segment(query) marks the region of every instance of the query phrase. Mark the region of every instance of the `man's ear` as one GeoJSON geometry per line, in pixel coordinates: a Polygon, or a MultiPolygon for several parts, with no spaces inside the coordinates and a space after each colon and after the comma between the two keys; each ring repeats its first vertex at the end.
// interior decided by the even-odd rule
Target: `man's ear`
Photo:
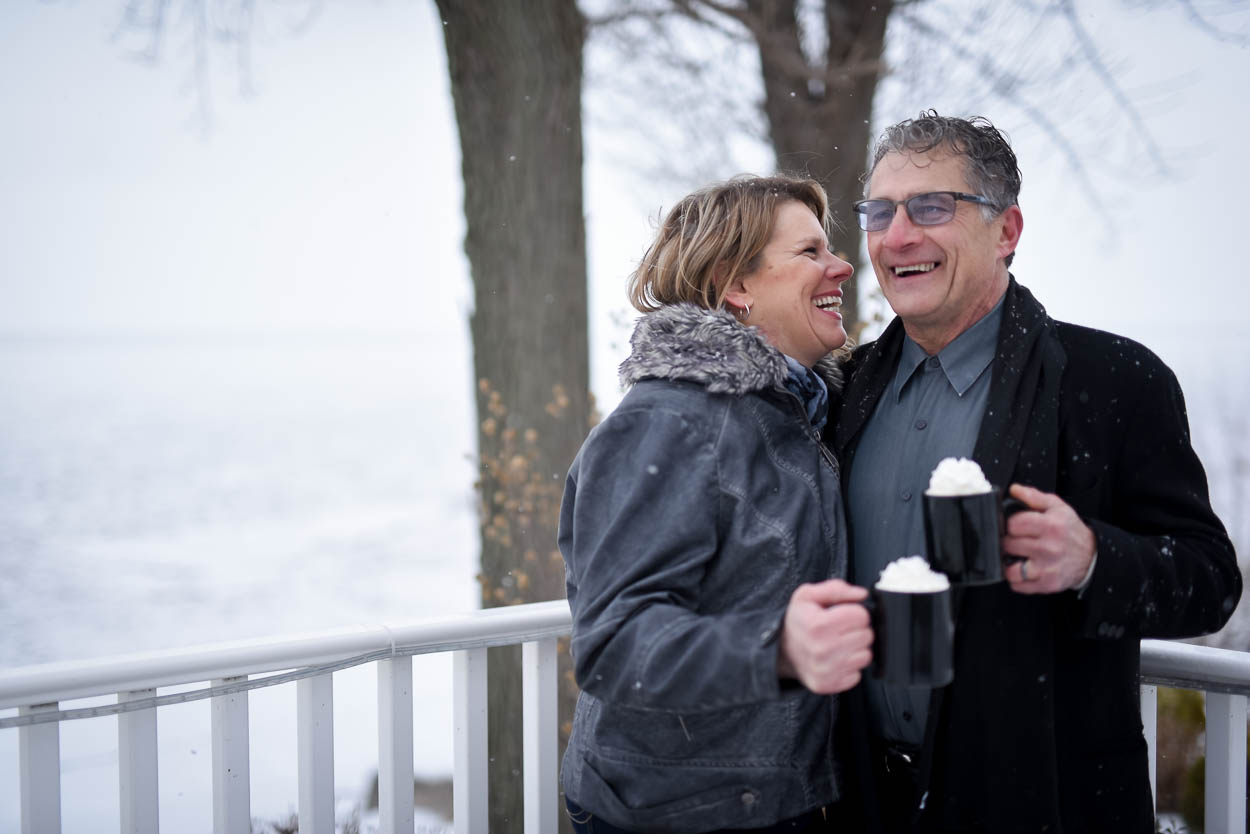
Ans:
{"type": "Polygon", "coordinates": [[[1005,258],[1015,251],[1022,233],[1023,223],[1022,212],[1018,206],[1014,205],[1007,208],[1000,216],[1001,221],[1000,234],[998,242],[998,258],[1005,258]]]}

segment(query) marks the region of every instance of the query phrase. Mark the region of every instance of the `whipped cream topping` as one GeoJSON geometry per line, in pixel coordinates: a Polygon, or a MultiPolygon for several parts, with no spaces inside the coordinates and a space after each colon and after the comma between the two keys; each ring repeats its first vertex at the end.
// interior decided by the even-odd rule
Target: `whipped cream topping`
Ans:
{"type": "Polygon", "coordinates": [[[949,579],[943,574],[933,570],[922,556],[914,555],[897,559],[886,566],[876,584],[877,589],[883,591],[909,593],[928,593],[946,590],[950,587],[949,579]]]}
{"type": "Polygon", "coordinates": [[[987,493],[992,490],[992,486],[985,477],[979,465],[973,459],[948,457],[942,460],[932,472],[927,494],[937,496],[960,496],[987,493]]]}

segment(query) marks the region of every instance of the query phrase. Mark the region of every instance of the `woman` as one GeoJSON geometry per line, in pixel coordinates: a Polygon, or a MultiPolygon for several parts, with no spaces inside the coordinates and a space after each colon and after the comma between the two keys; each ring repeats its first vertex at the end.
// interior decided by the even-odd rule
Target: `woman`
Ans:
{"type": "Polygon", "coordinates": [[[838,308],[852,268],[829,252],[824,189],[811,179],[743,177],[700,190],[674,206],[630,282],[631,301],[642,311],[620,379],[632,387],[615,411],[591,432],[568,473],[558,540],[567,566],[567,593],[573,616],[572,653],[581,693],[561,774],[569,812],[578,832],[816,831],[837,792],[829,743],[837,693],[852,687],[870,658],[871,633],[862,590],[843,583],[846,553],[837,464],[818,438],[830,397],[841,382],[832,354],[847,342],[838,308]]]}

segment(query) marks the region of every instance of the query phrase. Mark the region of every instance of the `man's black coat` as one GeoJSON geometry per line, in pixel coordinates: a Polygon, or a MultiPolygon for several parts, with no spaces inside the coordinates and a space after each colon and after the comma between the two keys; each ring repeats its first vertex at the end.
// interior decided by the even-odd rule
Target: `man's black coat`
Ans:
{"type": "MultiPolygon", "coordinates": [[[[1007,832],[1154,832],[1153,813],[1139,703],[1139,639],[1193,636],[1217,630],[1227,621],[1241,594],[1241,579],[1232,545],[1209,503],[1205,474],[1191,446],[1182,394],[1174,375],[1154,354],[1130,339],[1052,320],[1030,292],[1010,279],[987,403],[974,454],[991,483],[1005,487],[1014,481],[1060,495],[1097,535],[1097,562],[1091,583],[1082,594],[1020,595],[1004,583],[958,591],[954,682],[934,692],[921,767],[923,802],[917,830],[1007,832]]],[[[843,484],[848,484],[859,434],[894,371],[904,333],[896,318],[878,340],[853,352],[850,382],[832,430],[832,444],[843,462],[843,484]]],[[[864,724],[862,691],[849,692],[840,718],[842,796],[857,830],[875,830],[874,754],[864,724]]]]}

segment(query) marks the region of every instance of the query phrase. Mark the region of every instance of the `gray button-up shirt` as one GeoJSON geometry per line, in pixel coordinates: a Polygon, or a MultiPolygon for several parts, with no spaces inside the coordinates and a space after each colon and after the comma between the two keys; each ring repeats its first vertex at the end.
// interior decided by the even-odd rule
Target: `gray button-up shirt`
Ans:
{"type": "MultiPolygon", "coordinates": [[[[992,311],[932,357],[909,338],[905,338],[896,370],[865,427],[854,456],[846,499],[852,535],[851,579],[856,584],[871,588],[888,562],[904,556],[925,553],[922,500],[931,472],[943,457],[971,457],[987,401],[1002,309],[1002,298],[992,311]]],[[[871,728],[875,736],[916,746],[923,741],[930,689],[889,686],[868,679],[867,690],[871,728]]]]}

